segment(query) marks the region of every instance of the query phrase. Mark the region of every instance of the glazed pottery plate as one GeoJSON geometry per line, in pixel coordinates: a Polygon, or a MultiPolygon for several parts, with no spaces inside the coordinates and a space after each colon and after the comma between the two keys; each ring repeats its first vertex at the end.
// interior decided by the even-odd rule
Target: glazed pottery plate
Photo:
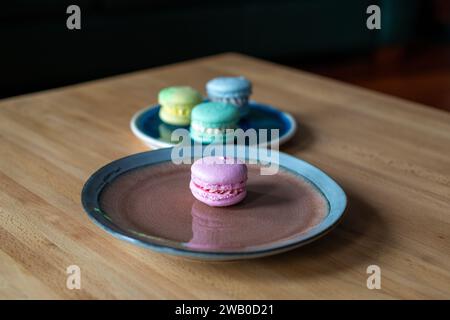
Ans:
{"type": "MultiPolygon", "coordinates": [[[[263,144],[261,142],[260,146],[268,145],[275,143],[282,144],[290,139],[294,134],[296,130],[296,123],[293,117],[288,113],[283,112],[271,106],[251,101],[249,104],[250,110],[248,115],[239,122],[239,127],[244,130],[251,129],[279,129],[279,137],[273,141],[270,141],[271,137],[267,135],[267,143],[263,144]]],[[[172,141],[171,136],[172,132],[179,128],[189,129],[189,126],[175,126],[164,123],[159,117],[159,112],[160,106],[156,105],[142,110],[136,113],[131,119],[130,126],[133,133],[148,146],[154,149],[171,147],[176,145],[177,141],[172,141]]]]}
{"type": "Polygon", "coordinates": [[[275,254],[301,246],[324,235],[340,221],[346,205],[346,196],[340,186],[322,171],[306,162],[281,152],[272,151],[272,156],[279,158],[272,165],[274,175],[261,174],[266,167],[260,159],[261,154],[251,153],[247,147],[237,147],[244,151],[244,156],[238,156],[248,163],[247,197],[240,203],[230,207],[214,208],[201,203],[192,196],[189,189],[190,171],[190,164],[174,164],[171,160],[171,155],[174,148],[166,148],[137,154],[114,161],[95,172],[86,183],[82,192],[82,203],[89,216],[96,224],[109,233],[118,238],[155,251],[196,259],[209,260],[232,260],[254,258],[275,254]]]}

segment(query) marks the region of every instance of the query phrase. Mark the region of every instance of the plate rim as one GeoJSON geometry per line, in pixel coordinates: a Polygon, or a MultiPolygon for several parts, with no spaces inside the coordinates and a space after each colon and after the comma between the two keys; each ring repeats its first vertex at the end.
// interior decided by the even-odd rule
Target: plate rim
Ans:
{"type": "MultiPolygon", "coordinates": [[[[314,181],[308,177],[299,173],[298,171],[294,171],[314,185],[323,195],[328,202],[329,206],[329,211],[327,217],[320,223],[302,235],[308,234],[317,228],[317,232],[304,239],[296,239],[295,237],[288,242],[279,244],[271,248],[266,248],[253,251],[229,252],[231,251],[198,251],[185,247],[181,248],[173,247],[135,237],[128,231],[122,229],[109,220],[112,225],[106,224],[99,219],[99,215],[102,215],[101,211],[96,211],[95,207],[101,208],[98,204],[99,197],[104,187],[113,180],[125,172],[141,167],[142,165],[129,166],[126,170],[121,171],[121,167],[106,174],[106,170],[123,162],[132,160],[140,157],[147,158],[152,154],[159,159],[145,165],[152,165],[162,162],[171,161],[166,155],[173,148],[163,148],[134,154],[113,161],[105,165],[93,173],[86,182],[82,188],[81,197],[82,206],[89,217],[97,226],[118,239],[123,240],[147,249],[162,253],[180,256],[191,259],[217,261],[248,259],[271,255],[287,251],[305,245],[318,239],[324,236],[338,225],[345,215],[345,211],[347,204],[347,197],[340,185],[324,172],[313,165],[301,159],[292,156],[283,152],[275,151],[279,153],[281,162],[281,156],[288,161],[292,161],[300,163],[314,174],[318,174],[322,182],[314,181]],[[335,193],[330,196],[334,199],[329,199],[330,194],[323,191],[318,184],[323,186],[324,180],[326,184],[335,193]],[[92,191],[94,192],[96,205],[92,208],[90,198],[92,191]],[[318,228],[331,216],[333,208],[335,210],[333,219],[326,223],[324,227],[318,228]],[[100,186],[96,186],[96,181],[98,185],[99,178],[101,178],[100,186]],[[331,205],[335,203],[336,209],[331,205]],[[91,190],[96,187],[99,190],[91,190]]],[[[239,148],[251,149],[252,148],[240,146],[239,148]]],[[[288,166],[280,165],[288,169],[293,170],[288,166]]]]}
{"type": "MultiPolygon", "coordinates": [[[[134,135],[139,139],[149,146],[156,149],[163,148],[167,148],[175,146],[176,144],[165,142],[155,138],[148,135],[138,128],[137,124],[137,120],[145,113],[155,108],[159,108],[161,104],[155,104],[141,109],[134,113],[130,121],[130,128],[134,135]]],[[[269,143],[259,144],[258,147],[265,147],[269,146],[273,144],[277,141],[278,145],[282,145],[293,137],[297,130],[297,123],[295,119],[291,113],[279,110],[271,105],[260,103],[252,100],[248,103],[257,105],[262,106],[267,109],[271,109],[272,111],[280,113],[284,117],[286,118],[290,126],[285,134],[274,141],[270,141],[269,143]]]]}

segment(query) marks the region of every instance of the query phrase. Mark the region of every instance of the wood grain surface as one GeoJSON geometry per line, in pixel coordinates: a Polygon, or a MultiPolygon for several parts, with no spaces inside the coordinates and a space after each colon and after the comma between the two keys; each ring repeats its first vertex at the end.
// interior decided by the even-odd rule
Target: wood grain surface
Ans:
{"type": "Polygon", "coordinates": [[[254,299],[357,298],[450,298],[450,114],[410,102],[236,54],[225,54],[44,92],[7,99],[0,103],[0,298],[60,298],[67,299],[138,298],[249,298],[254,299]],[[80,191],[87,178],[97,169],[115,159],[148,149],[129,131],[129,120],[136,111],[155,102],[158,91],[168,85],[187,84],[203,91],[206,80],[219,75],[244,75],[254,82],[254,99],[274,105],[293,114],[299,124],[299,132],[281,150],[306,160],[326,171],[342,185],[349,198],[347,214],[342,223],[327,236],[305,247],[283,254],[260,259],[226,263],[196,262],[155,253],[116,239],[95,226],[83,211],[80,202],[80,191]],[[66,267],[77,264],[81,269],[81,290],[66,289],[66,267]],[[366,285],[368,265],[378,265],[381,269],[381,290],[369,290],[366,285]]]}

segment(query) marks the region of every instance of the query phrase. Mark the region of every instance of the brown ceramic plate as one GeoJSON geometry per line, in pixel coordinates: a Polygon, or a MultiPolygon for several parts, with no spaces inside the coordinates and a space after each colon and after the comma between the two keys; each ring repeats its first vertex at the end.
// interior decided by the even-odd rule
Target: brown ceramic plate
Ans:
{"type": "Polygon", "coordinates": [[[162,149],[135,155],[115,161],[96,172],[88,181],[83,189],[82,200],[85,209],[97,224],[116,237],[160,252],[179,255],[191,258],[214,260],[231,260],[258,257],[277,253],[297,247],[320,237],[337,224],[343,213],[346,203],[345,195],[341,188],[323,172],[307,163],[283,153],[279,153],[280,170],[274,175],[261,175],[259,164],[249,165],[248,194],[244,201],[231,207],[214,208],[201,203],[192,196],[189,189],[190,173],[190,165],[175,165],[170,160],[170,149],[162,149]]]}

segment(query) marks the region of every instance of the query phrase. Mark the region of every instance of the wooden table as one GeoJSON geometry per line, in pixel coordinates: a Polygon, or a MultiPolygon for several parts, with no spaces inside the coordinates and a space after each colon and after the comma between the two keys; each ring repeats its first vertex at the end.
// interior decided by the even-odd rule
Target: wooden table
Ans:
{"type": "Polygon", "coordinates": [[[311,298],[450,298],[450,114],[413,103],[240,55],[225,54],[44,92],[7,99],[0,103],[0,298],[249,298],[253,299],[280,298],[298,299],[311,298]],[[87,178],[98,168],[115,159],[148,149],[129,131],[129,120],[136,111],[154,102],[159,89],[169,85],[188,84],[202,91],[207,80],[219,75],[245,75],[254,82],[254,99],[272,104],[293,114],[300,126],[295,138],[280,149],[308,161],[326,171],[342,185],[349,198],[347,216],[338,228],[317,242],[284,254],[255,260],[226,263],[206,263],[185,260],[148,251],[118,240],[96,227],[85,214],[80,203],[80,191],[87,178]],[[77,264],[81,269],[81,290],[69,290],[66,286],[66,267],[77,264]],[[378,265],[381,269],[381,289],[369,290],[366,285],[368,265],[378,265]]]}

